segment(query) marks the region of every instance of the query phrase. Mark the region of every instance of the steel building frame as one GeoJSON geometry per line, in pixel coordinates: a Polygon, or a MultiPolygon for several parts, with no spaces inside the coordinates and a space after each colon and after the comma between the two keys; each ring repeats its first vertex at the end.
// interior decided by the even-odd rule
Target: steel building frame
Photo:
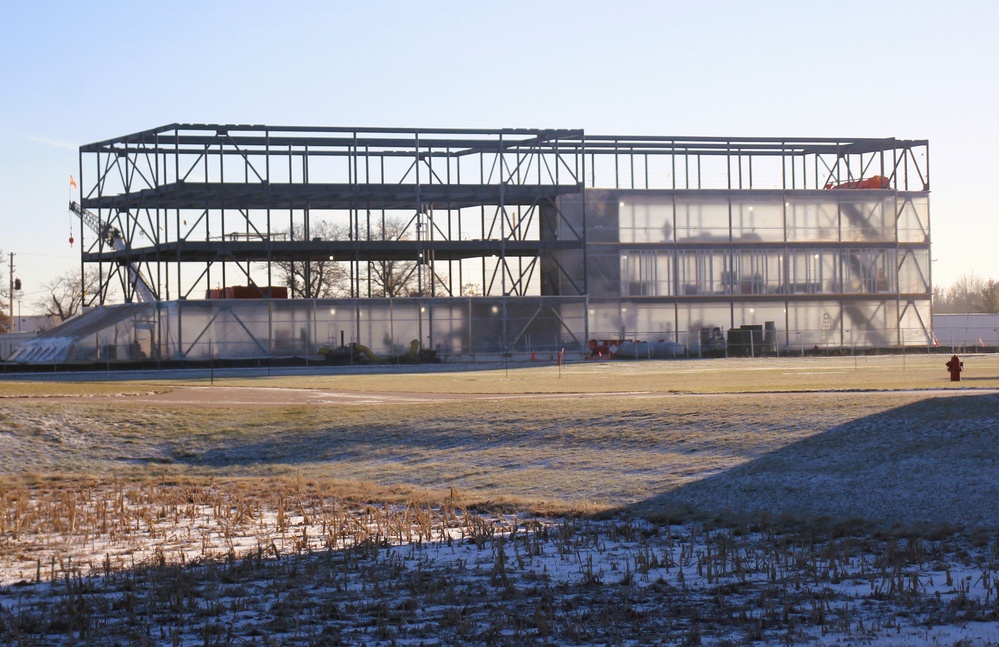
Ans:
{"type": "MultiPolygon", "coordinates": [[[[721,138],[585,136],[587,210],[590,234],[587,247],[591,335],[624,337],[628,327],[624,310],[655,310],[660,318],[673,308],[672,330],[683,330],[682,311],[700,307],[725,308],[724,326],[737,327],[754,308],[770,311],[782,331],[785,347],[809,337],[809,345],[880,346],[924,344],[933,339],[930,324],[931,271],[928,196],[930,188],[928,141],[887,138],[721,138]],[[676,234],[653,242],[627,241],[616,203],[645,198],[673,210],[674,226],[680,205],[703,200],[728,209],[727,223],[722,220],[714,236],[683,238],[676,234]],[[680,276],[683,257],[697,255],[738,264],[740,257],[768,255],[777,259],[778,289],[734,288],[684,290],[680,276]],[[629,279],[612,266],[594,270],[592,259],[600,256],[627,259],[629,253],[666,255],[672,283],[664,293],[628,294],[629,279]],[[805,255],[838,257],[832,265],[838,275],[820,289],[795,294],[789,275],[790,260],[805,255]],[[797,203],[834,202],[834,237],[803,238],[796,235],[792,214],[797,203]],[[760,200],[776,202],[783,213],[772,237],[739,237],[738,210],[760,200]],[[792,319],[798,309],[832,305],[836,315],[813,330],[797,331],[792,319]],[[869,279],[858,289],[849,285],[849,275],[874,272],[871,259],[890,264],[887,269],[893,280],[887,290],[869,279]],[[613,232],[610,240],[596,240],[593,234],[601,194],[612,206],[604,216],[613,232]],[[871,226],[872,213],[863,210],[881,201],[891,206],[882,230],[871,226]],[[618,322],[611,330],[594,319],[601,310],[617,312],[602,319],[618,322]],[[600,269],[611,289],[601,294],[600,269]],[[903,286],[898,278],[915,276],[903,286]]],[[[714,275],[737,274],[730,268],[714,275]]],[[[641,330],[646,336],[664,332],[641,330]]]]}
{"type": "MultiPolygon", "coordinates": [[[[336,262],[347,268],[349,288],[342,295],[359,308],[358,301],[380,297],[448,300],[480,294],[501,317],[496,347],[504,351],[522,340],[539,311],[508,304],[521,297],[565,297],[589,311],[584,331],[572,331],[572,337],[616,332],[602,329],[593,313],[635,306],[659,313],[673,309],[671,330],[681,329],[680,310],[704,306],[727,308],[726,327],[740,324],[740,312],[754,307],[782,308],[785,346],[804,337],[792,338],[794,309],[830,303],[837,309],[833,320],[820,325],[853,344],[853,330],[867,335],[859,345],[915,343],[930,336],[929,191],[928,141],[890,138],[709,138],[587,135],[581,129],[399,129],[399,128],[275,127],[262,125],[174,124],[80,147],[81,208],[92,214],[91,233],[81,217],[82,266],[97,266],[100,292],[88,295],[88,305],[103,303],[115,286],[132,302],[144,294],[135,288],[140,275],[157,302],[201,300],[209,289],[246,285],[267,296],[267,287],[279,285],[280,267],[288,263],[305,263],[302,285],[291,285],[292,298],[315,298],[320,277],[310,275],[308,263],[336,262]],[[598,200],[640,198],[660,201],[675,210],[686,201],[705,200],[729,211],[715,238],[672,237],[650,242],[625,242],[617,208],[602,214],[598,200]],[[754,255],[779,260],[775,290],[689,290],[682,280],[682,263],[713,254],[728,263],[754,255]],[[669,256],[671,284],[660,292],[629,293],[622,267],[634,253],[669,256]],[[761,197],[784,205],[779,235],[764,240],[738,239],[738,209],[761,197]],[[793,202],[835,201],[835,237],[810,240],[795,232],[793,202]],[[836,257],[836,273],[826,288],[799,292],[788,268],[799,256],[836,257]],[[861,181],[879,178],[876,190],[863,195],[882,196],[894,211],[891,232],[871,230],[870,215],[849,206],[861,181]],[[896,282],[887,296],[879,290],[853,290],[847,285],[851,271],[863,279],[890,261],[896,282]],[[402,294],[378,284],[377,263],[404,263],[416,282],[402,294]],[[347,234],[336,239],[321,239],[319,222],[335,223],[347,234]],[[908,217],[916,231],[900,237],[898,223],[908,217]],[[609,234],[597,232],[601,219],[617,228],[609,234]],[[904,286],[896,278],[919,275],[904,286]]],[[[559,318],[557,300],[543,307],[559,318]]]]}
{"type": "MultiPolygon", "coordinates": [[[[558,195],[581,190],[580,130],[510,130],[306,128],[261,126],[176,124],[80,147],[81,204],[125,242],[116,249],[105,236],[93,236],[81,228],[82,262],[99,265],[103,289],[90,300],[102,303],[114,281],[123,289],[126,302],[136,297],[124,267],[136,266],[159,300],[195,298],[205,289],[235,285],[275,285],[276,263],[330,260],[350,264],[350,297],[376,296],[369,264],[380,261],[411,262],[419,279],[415,296],[460,295],[462,285],[475,281],[486,295],[526,295],[544,263],[558,272],[558,250],[583,248],[583,231],[555,240],[558,195]],[[346,240],[321,240],[311,234],[317,219],[337,220],[350,231],[346,240]],[[403,224],[398,230],[386,232],[386,217],[403,224]]],[[[313,295],[308,276],[302,294],[313,295]]]]}

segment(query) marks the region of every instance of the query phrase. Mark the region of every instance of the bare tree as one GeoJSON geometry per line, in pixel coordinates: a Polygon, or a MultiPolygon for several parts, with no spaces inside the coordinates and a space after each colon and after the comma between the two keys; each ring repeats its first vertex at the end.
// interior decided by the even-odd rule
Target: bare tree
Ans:
{"type": "MultiPolygon", "coordinates": [[[[327,259],[307,261],[280,261],[275,263],[281,282],[292,290],[293,295],[305,298],[337,298],[349,295],[349,272],[343,263],[327,259]]],[[[332,223],[328,221],[318,221],[311,224],[309,237],[325,240],[345,240],[349,235],[349,229],[345,226],[332,223]]],[[[304,226],[295,225],[291,232],[291,239],[296,240],[305,240],[304,226]]]]}
{"type": "Polygon", "coordinates": [[[935,312],[946,312],[949,305],[947,302],[947,289],[941,286],[937,285],[933,287],[932,296],[932,301],[935,312]]]}
{"type": "Polygon", "coordinates": [[[988,313],[999,313],[999,282],[994,279],[990,279],[984,284],[980,298],[980,302],[982,311],[988,313]]]}
{"type": "MultiPolygon", "coordinates": [[[[421,276],[420,268],[417,262],[398,260],[376,260],[368,263],[368,278],[372,288],[372,296],[387,297],[419,296],[421,287],[426,288],[431,278],[428,272],[425,277],[421,276]]],[[[400,219],[388,218],[369,231],[369,240],[379,240],[386,241],[411,239],[406,222],[400,219]]]]}
{"type": "Polygon", "coordinates": [[[46,294],[34,303],[35,308],[40,312],[61,322],[81,312],[87,294],[93,294],[100,290],[101,283],[99,271],[95,268],[88,268],[85,272],[82,282],[79,271],[69,271],[51,280],[42,287],[46,294]]]}
{"type": "Polygon", "coordinates": [[[935,313],[999,313],[999,281],[992,279],[985,280],[972,274],[961,276],[959,280],[950,286],[938,286],[934,287],[932,296],[935,313]]]}
{"type": "MultiPolygon", "coordinates": [[[[281,282],[290,288],[295,296],[306,298],[338,298],[350,296],[351,276],[349,263],[325,259],[308,261],[280,261],[275,263],[281,282]]],[[[360,279],[369,281],[370,295],[376,297],[399,297],[418,296],[422,284],[425,293],[432,279],[426,267],[420,268],[416,261],[392,259],[369,260],[359,268],[360,279]]],[[[362,239],[373,241],[412,240],[407,221],[395,218],[387,218],[380,223],[376,223],[359,234],[362,239]]],[[[349,227],[325,221],[313,222],[307,237],[301,225],[295,225],[289,235],[294,241],[309,238],[334,241],[352,239],[349,227]]]]}
{"type": "Polygon", "coordinates": [[[982,278],[972,274],[963,274],[949,289],[949,300],[954,309],[953,312],[961,312],[970,313],[979,311],[979,303],[981,299],[981,294],[985,284],[982,278]]]}
{"type": "Polygon", "coordinates": [[[372,285],[372,296],[379,297],[393,297],[418,296],[419,290],[419,284],[416,264],[410,261],[388,260],[378,260],[369,262],[369,274],[372,285]]]}

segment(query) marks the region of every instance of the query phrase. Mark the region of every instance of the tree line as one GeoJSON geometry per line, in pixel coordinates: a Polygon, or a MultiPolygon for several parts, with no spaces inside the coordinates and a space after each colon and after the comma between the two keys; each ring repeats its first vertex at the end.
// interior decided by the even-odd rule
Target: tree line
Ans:
{"type": "Polygon", "coordinates": [[[987,280],[973,274],[965,274],[949,287],[935,286],[933,290],[933,305],[935,313],[999,313],[999,281],[991,278],[987,280]]]}

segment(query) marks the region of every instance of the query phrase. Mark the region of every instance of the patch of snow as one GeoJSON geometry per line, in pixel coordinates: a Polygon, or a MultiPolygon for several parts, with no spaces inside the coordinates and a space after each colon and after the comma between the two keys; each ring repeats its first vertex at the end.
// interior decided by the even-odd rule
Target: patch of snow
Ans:
{"type": "Polygon", "coordinates": [[[587,520],[479,514],[457,507],[362,505],[325,498],[291,501],[274,509],[245,499],[218,497],[211,502],[153,497],[139,488],[95,490],[87,501],[53,515],[24,501],[20,521],[6,518],[0,538],[0,642],[16,635],[52,645],[67,639],[94,645],[117,644],[138,632],[156,643],[189,645],[240,640],[270,644],[486,644],[673,643],[729,644],[749,641],[818,645],[999,644],[999,538],[952,536],[932,540],[805,535],[760,528],[710,528],[694,523],[666,526],[631,519],[587,520]]]}

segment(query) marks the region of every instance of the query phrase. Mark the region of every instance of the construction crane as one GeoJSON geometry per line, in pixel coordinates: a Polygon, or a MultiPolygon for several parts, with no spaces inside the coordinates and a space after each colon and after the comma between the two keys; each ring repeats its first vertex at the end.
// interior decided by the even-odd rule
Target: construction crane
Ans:
{"type": "MultiPolygon", "coordinates": [[[[125,251],[127,246],[119,230],[108,223],[102,222],[99,216],[88,210],[75,201],[70,201],[69,206],[70,211],[78,215],[82,222],[86,225],[116,251],[125,251]]],[[[156,297],[144,279],[140,270],[136,263],[128,263],[128,272],[129,280],[139,298],[139,302],[148,303],[157,302],[156,297]]]]}

